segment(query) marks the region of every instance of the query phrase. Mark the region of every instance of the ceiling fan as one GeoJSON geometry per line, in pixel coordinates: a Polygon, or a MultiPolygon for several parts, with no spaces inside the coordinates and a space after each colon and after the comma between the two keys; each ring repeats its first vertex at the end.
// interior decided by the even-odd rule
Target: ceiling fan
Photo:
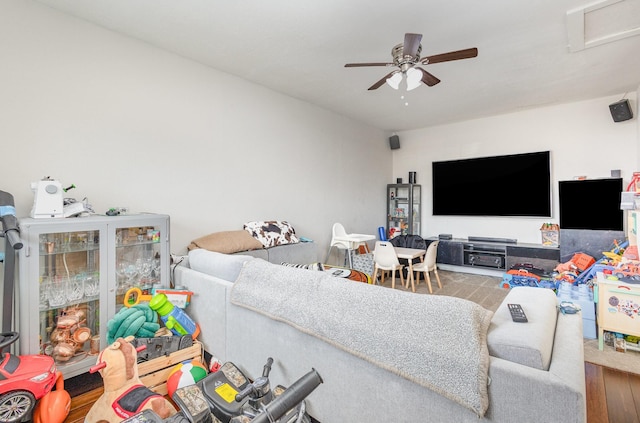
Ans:
{"type": "Polygon", "coordinates": [[[417,65],[419,64],[424,65],[476,57],[478,54],[478,48],[472,48],[454,51],[421,58],[420,55],[422,48],[421,44],[422,34],[406,33],[403,44],[398,44],[392,49],[391,54],[393,58],[393,62],[374,63],[351,63],[345,64],[345,67],[390,66],[395,66],[399,68],[388,74],[371,86],[368,90],[374,90],[382,86],[385,82],[393,88],[398,89],[401,81],[406,77],[408,91],[417,88],[421,82],[429,86],[433,86],[441,82],[438,78],[417,65]]]}

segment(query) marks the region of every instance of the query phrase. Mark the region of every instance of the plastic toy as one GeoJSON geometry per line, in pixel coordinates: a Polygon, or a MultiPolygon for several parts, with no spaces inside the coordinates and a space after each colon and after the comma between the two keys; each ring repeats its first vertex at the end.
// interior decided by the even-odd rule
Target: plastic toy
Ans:
{"type": "Polygon", "coordinates": [[[135,338],[130,342],[138,351],[138,363],[154,359],[163,356],[167,356],[172,353],[193,346],[193,339],[188,335],[183,336],[169,336],[139,337],[135,338]],[[146,347],[144,350],[140,351],[139,347],[143,345],[146,347]]]}
{"type": "Polygon", "coordinates": [[[154,337],[156,333],[160,328],[157,314],[151,309],[147,303],[141,303],[128,308],[126,307],[121,308],[112,319],[107,322],[107,342],[111,345],[117,338],[130,336],[141,337],[154,337]]]}
{"type": "Polygon", "coordinates": [[[36,407],[33,414],[33,423],[63,423],[70,412],[71,399],[69,393],[64,388],[64,380],[61,372],[57,372],[57,376],[55,386],[55,390],[51,391],[41,398],[36,407]]]}
{"type": "Polygon", "coordinates": [[[165,293],[155,294],[148,305],[159,314],[166,327],[172,331],[176,335],[191,335],[195,340],[200,332],[199,326],[181,309],[173,305],[168,299],[165,293]]]}
{"type": "Polygon", "coordinates": [[[187,386],[192,385],[206,377],[208,373],[207,368],[197,359],[191,359],[178,364],[171,370],[167,379],[167,390],[170,397],[172,397],[177,389],[187,386]]]}
{"type": "Polygon", "coordinates": [[[171,303],[174,305],[184,309],[189,303],[193,292],[186,290],[162,288],[152,288],[152,295],[144,294],[140,288],[135,287],[128,290],[125,294],[123,304],[127,307],[131,307],[142,302],[150,302],[154,295],[161,293],[165,294],[171,303]]]}
{"type": "Polygon", "coordinates": [[[578,269],[577,268],[576,265],[571,261],[566,262],[558,264],[554,269],[555,271],[560,272],[574,271],[578,269]]]}
{"type": "Polygon", "coordinates": [[[306,410],[305,398],[323,382],[318,372],[314,368],[295,382],[288,388],[279,385],[272,389],[269,380],[269,374],[273,360],[269,358],[261,376],[252,382],[237,366],[230,362],[225,363],[220,369],[194,384],[179,388],[172,398],[181,410],[169,419],[162,419],[150,410],[146,410],[128,419],[125,423],[147,422],[152,423],[262,423],[310,423],[311,419],[306,410]]]}
{"type": "MultiPolygon", "coordinates": [[[[52,357],[42,355],[15,356],[9,353],[2,353],[0,365],[0,422],[5,423],[19,422],[30,415],[36,405],[36,401],[48,394],[54,386],[58,373],[52,357]]],[[[17,341],[20,336],[17,332],[0,333],[0,351],[17,341]]]]}
{"type": "Polygon", "coordinates": [[[640,263],[636,262],[627,262],[623,263],[620,263],[611,273],[620,280],[624,282],[635,283],[640,283],[640,263]]]}

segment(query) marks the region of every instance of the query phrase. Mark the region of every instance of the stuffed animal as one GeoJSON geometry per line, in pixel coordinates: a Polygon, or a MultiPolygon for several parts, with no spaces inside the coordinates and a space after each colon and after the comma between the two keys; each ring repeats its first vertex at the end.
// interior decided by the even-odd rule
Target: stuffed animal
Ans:
{"type": "Polygon", "coordinates": [[[100,353],[97,359],[97,364],[91,368],[91,372],[99,371],[103,379],[104,392],[93,405],[85,417],[85,423],[107,422],[112,423],[120,422],[146,409],[150,409],[163,419],[173,415],[177,412],[173,405],[165,398],[147,388],[139,379],[137,361],[137,350],[130,342],[134,337],[129,337],[125,339],[119,338],[100,353]]]}

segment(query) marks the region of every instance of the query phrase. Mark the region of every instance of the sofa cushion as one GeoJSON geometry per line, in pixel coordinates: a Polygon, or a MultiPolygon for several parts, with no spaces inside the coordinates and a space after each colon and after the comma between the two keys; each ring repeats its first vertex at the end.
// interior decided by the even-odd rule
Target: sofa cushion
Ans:
{"type": "Polygon", "coordinates": [[[233,282],[236,280],[245,262],[254,258],[246,255],[229,255],[202,249],[196,249],[188,252],[189,265],[192,269],[221,279],[233,282]]]}
{"type": "Polygon", "coordinates": [[[494,314],[488,334],[487,342],[490,355],[499,358],[538,369],[549,370],[557,319],[557,300],[553,291],[549,289],[532,287],[513,287],[494,314]],[[521,305],[528,319],[528,323],[519,323],[513,322],[507,306],[510,302],[521,305]]]}
{"type": "Polygon", "coordinates": [[[232,254],[237,252],[241,252],[263,248],[263,244],[244,230],[237,230],[233,231],[223,231],[210,234],[193,240],[187,250],[192,250],[200,248],[221,253],[232,254]]]}

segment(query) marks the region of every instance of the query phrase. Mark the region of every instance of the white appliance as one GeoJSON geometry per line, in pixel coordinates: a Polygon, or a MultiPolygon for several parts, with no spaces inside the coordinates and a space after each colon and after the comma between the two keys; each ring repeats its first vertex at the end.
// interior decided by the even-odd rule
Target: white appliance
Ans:
{"type": "Polygon", "coordinates": [[[31,188],[34,193],[34,201],[30,216],[33,218],[64,218],[63,199],[64,191],[59,181],[51,179],[47,177],[39,181],[31,183],[31,188]]]}

